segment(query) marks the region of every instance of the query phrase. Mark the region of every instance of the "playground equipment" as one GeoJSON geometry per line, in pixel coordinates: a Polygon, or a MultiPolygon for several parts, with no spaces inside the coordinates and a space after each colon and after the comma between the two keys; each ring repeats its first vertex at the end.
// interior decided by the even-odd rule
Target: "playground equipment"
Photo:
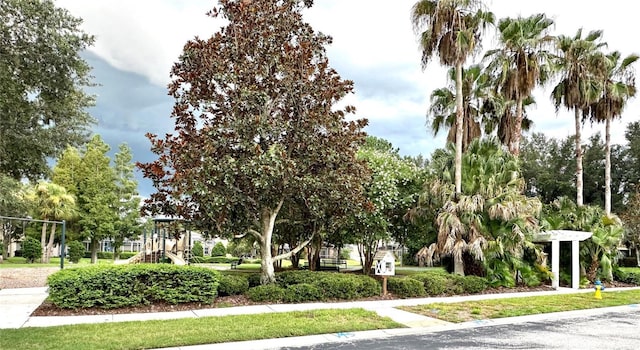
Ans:
{"type": "Polygon", "coordinates": [[[183,229],[181,220],[169,218],[154,218],[154,227],[152,231],[143,233],[143,250],[129,259],[116,261],[116,264],[149,263],[157,263],[169,259],[176,265],[188,265],[191,257],[191,238],[190,231],[183,229]]]}

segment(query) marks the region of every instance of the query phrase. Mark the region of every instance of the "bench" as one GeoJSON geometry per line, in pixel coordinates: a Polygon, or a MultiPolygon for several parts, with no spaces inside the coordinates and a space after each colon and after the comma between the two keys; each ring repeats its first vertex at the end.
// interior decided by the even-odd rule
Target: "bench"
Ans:
{"type": "MultiPolygon", "coordinates": [[[[321,260],[320,258],[320,265],[319,270],[322,271],[335,270],[340,271],[341,267],[343,269],[347,269],[347,261],[343,259],[322,258],[321,260]]],[[[308,269],[309,265],[308,261],[305,261],[302,267],[302,269],[308,269]]]]}
{"type": "Polygon", "coordinates": [[[237,267],[238,265],[242,264],[243,259],[241,258],[239,259],[231,262],[231,269],[237,269],[237,267]]]}

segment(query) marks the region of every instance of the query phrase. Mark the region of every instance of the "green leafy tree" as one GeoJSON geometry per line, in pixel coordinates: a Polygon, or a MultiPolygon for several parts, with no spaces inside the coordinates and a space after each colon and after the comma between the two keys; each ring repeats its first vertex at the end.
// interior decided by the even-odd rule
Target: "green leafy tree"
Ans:
{"type": "Polygon", "coordinates": [[[222,242],[217,242],[212,249],[211,255],[214,256],[225,256],[226,254],[226,249],[222,242]]]}
{"type": "Polygon", "coordinates": [[[110,237],[113,239],[114,259],[118,258],[119,252],[125,239],[132,239],[139,236],[142,232],[142,226],[140,222],[140,211],[139,213],[140,198],[137,191],[138,184],[134,176],[134,172],[135,164],[132,160],[133,158],[131,150],[126,144],[119,145],[119,152],[115,154],[114,161],[115,181],[117,198],[114,204],[117,209],[117,214],[118,218],[114,226],[114,230],[110,237]]]}
{"type": "Polygon", "coordinates": [[[204,255],[204,250],[201,242],[200,241],[196,241],[193,245],[192,250],[192,255],[196,257],[203,257],[204,255]]]}
{"type": "Polygon", "coordinates": [[[626,230],[625,237],[626,242],[628,243],[631,249],[634,249],[637,261],[637,266],[640,267],[640,185],[637,185],[636,190],[632,192],[626,206],[626,210],[622,213],[621,218],[623,220],[623,224],[626,230]]]}
{"type": "MultiPolygon", "coordinates": [[[[622,168],[624,171],[623,181],[624,193],[635,193],[640,182],[640,121],[628,123],[625,133],[625,138],[627,142],[623,155],[622,168]]],[[[618,165],[614,165],[613,168],[619,170],[618,165]]]]}
{"type": "Polygon", "coordinates": [[[456,100],[455,138],[456,142],[455,175],[455,187],[457,193],[461,193],[461,159],[463,150],[464,120],[463,75],[463,67],[468,57],[479,50],[483,32],[488,25],[494,23],[494,17],[493,13],[486,11],[483,1],[475,0],[454,0],[450,1],[428,0],[417,1],[410,12],[415,31],[419,34],[423,68],[424,69],[435,53],[439,58],[441,64],[455,68],[456,100]]]}
{"type": "Polygon", "coordinates": [[[70,261],[74,263],[77,263],[83,258],[85,250],[85,247],[83,243],[79,241],[70,241],[67,246],[68,246],[68,256],[70,261]]]}
{"type": "Polygon", "coordinates": [[[547,33],[554,22],[543,14],[537,14],[526,18],[505,18],[500,20],[498,24],[499,36],[499,48],[487,51],[484,57],[488,62],[487,71],[495,85],[496,92],[509,101],[513,101],[515,112],[510,123],[511,136],[508,145],[509,151],[519,157],[522,126],[524,119],[524,101],[531,97],[532,92],[537,85],[547,80],[550,72],[550,64],[553,57],[550,52],[554,38],[547,33]]]}
{"type": "Polygon", "coordinates": [[[602,31],[592,31],[583,39],[582,34],[582,27],[573,37],[561,35],[556,38],[556,46],[561,54],[556,61],[556,69],[560,70],[561,78],[552,91],[551,98],[557,110],[562,106],[574,111],[575,133],[576,185],[576,202],[578,206],[583,206],[583,157],[581,131],[583,120],[582,111],[595,101],[600,94],[600,86],[598,78],[605,69],[605,63],[604,56],[600,50],[606,43],[601,42],[602,31]]]}
{"type": "Polygon", "coordinates": [[[24,258],[26,258],[27,263],[33,263],[42,256],[42,247],[40,243],[36,239],[31,237],[27,237],[22,243],[22,254],[24,258]]]}
{"type": "Polygon", "coordinates": [[[615,51],[606,55],[606,69],[603,75],[599,77],[602,85],[602,92],[595,102],[590,105],[587,110],[592,121],[603,122],[605,124],[605,211],[607,215],[611,214],[612,200],[611,185],[611,151],[610,128],[612,119],[621,117],[628,100],[636,95],[635,76],[632,65],[640,58],[640,56],[633,54],[629,55],[623,58],[619,51],[615,51]]]}
{"type": "Polygon", "coordinates": [[[0,91],[0,172],[19,180],[24,177],[36,179],[49,174],[48,158],[56,157],[68,145],[80,145],[86,141],[90,127],[94,121],[85,110],[93,104],[93,98],[86,94],[84,88],[91,85],[89,65],[80,57],[80,53],[93,43],[93,37],[83,32],[80,28],[82,21],[63,9],[55,7],[52,0],[3,0],[0,5],[0,91]]]}
{"type": "Polygon", "coordinates": [[[110,159],[107,154],[110,147],[96,134],[87,145],[82,157],[81,176],[78,177],[78,189],[77,200],[79,212],[79,224],[82,236],[90,240],[91,263],[97,263],[97,254],[100,240],[111,236],[115,229],[115,225],[119,218],[115,203],[118,201],[115,170],[110,166],[110,159]]]}
{"type": "Polygon", "coordinates": [[[412,162],[401,158],[391,145],[380,147],[384,143],[371,141],[373,137],[369,136],[367,143],[358,153],[358,158],[365,161],[371,171],[371,177],[364,181],[365,191],[369,204],[353,217],[347,229],[352,236],[353,242],[358,244],[363,269],[366,274],[370,273],[375,254],[381,244],[391,239],[394,229],[393,225],[401,222],[403,215],[414,205],[414,198],[411,193],[406,193],[402,191],[415,178],[418,171],[416,165],[412,162]]]}
{"type": "MultiPolygon", "coordinates": [[[[23,217],[27,216],[28,208],[28,204],[26,200],[23,185],[18,181],[10,177],[0,173],[0,212],[2,216],[19,217],[23,217]]],[[[12,242],[16,242],[24,233],[21,228],[23,227],[20,223],[10,220],[4,219],[0,219],[0,227],[2,243],[2,256],[5,260],[9,257],[10,253],[9,249],[12,242]]]]}
{"type": "MultiPolygon", "coordinates": [[[[65,188],[53,183],[41,181],[28,191],[27,198],[31,201],[35,216],[43,220],[54,221],[66,220],[72,218],[76,213],[76,200],[74,196],[67,193],[65,188]]],[[[56,230],[56,223],[51,223],[49,238],[47,240],[47,222],[42,222],[41,240],[42,252],[41,262],[48,263],[52,253],[56,230]]]]}
{"type": "Polygon", "coordinates": [[[533,133],[531,136],[523,139],[522,144],[520,158],[522,175],[525,181],[525,193],[529,196],[538,196],[543,203],[550,203],[561,196],[574,197],[575,193],[575,187],[574,174],[572,170],[574,155],[575,155],[573,138],[569,138],[562,140],[547,137],[541,133],[533,133]]]}
{"type": "Polygon", "coordinates": [[[276,2],[223,0],[210,14],[228,21],[220,31],[208,40],[194,39],[187,43],[179,60],[173,67],[169,92],[176,100],[173,112],[176,132],[159,139],[156,135],[148,135],[158,159],[152,163],[140,164],[145,177],[152,180],[157,190],[146,203],[146,210],[184,218],[225,235],[252,235],[259,244],[261,256],[261,282],[265,284],[275,282],[273,262],[287,258],[301,250],[311,239],[306,240],[286,253],[273,256],[272,245],[273,229],[284,203],[297,198],[305,198],[310,212],[323,209],[326,196],[339,197],[346,204],[362,201],[361,179],[366,168],[354,158],[357,149],[364,139],[365,120],[346,122],[345,115],[354,112],[353,106],[335,107],[336,103],[353,90],[353,82],[342,80],[334,69],[330,68],[325,48],[331,41],[330,37],[314,31],[302,18],[302,11],[311,5],[311,1],[285,0],[276,2]]]}

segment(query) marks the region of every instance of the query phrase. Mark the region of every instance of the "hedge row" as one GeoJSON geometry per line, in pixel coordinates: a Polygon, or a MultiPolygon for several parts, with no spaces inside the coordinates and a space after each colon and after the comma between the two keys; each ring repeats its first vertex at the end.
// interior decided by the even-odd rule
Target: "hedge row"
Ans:
{"type": "Polygon", "coordinates": [[[426,295],[433,296],[448,294],[470,294],[479,293],[485,290],[488,286],[486,279],[476,276],[463,276],[433,271],[435,272],[426,272],[408,277],[391,277],[388,281],[388,287],[389,291],[401,297],[417,297],[426,295]]]}
{"type": "Polygon", "coordinates": [[[167,264],[145,265],[99,265],[83,268],[62,270],[48,277],[49,293],[49,299],[58,307],[71,309],[97,307],[106,309],[160,302],[175,304],[189,302],[200,302],[211,303],[216,298],[220,276],[217,271],[205,268],[188,266],[178,266],[167,264]]]}
{"type": "Polygon", "coordinates": [[[260,285],[260,274],[240,275],[223,275],[220,284],[220,295],[232,295],[228,292],[232,290],[237,294],[246,294],[249,299],[258,302],[285,302],[294,303],[334,299],[349,300],[380,295],[381,287],[378,281],[368,276],[349,274],[326,272],[298,271],[287,271],[276,274],[277,284],[260,285]]]}

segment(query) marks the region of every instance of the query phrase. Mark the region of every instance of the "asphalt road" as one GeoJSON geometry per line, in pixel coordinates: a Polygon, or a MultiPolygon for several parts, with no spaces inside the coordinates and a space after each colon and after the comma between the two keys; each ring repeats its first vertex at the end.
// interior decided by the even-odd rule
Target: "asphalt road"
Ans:
{"type": "Polygon", "coordinates": [[[640,309],[637,308],[622,312],[611,312],[594,315],[565,318],[553,318],[526,323],[494,325],[478,323],[477,327],[434,332],[426,331],[422,334],[398,336],[387,338],[350,341],[346,335],[341,341],[307,347],[281,348],[281,350],[378,350],[469,349],[594,349],[602,350],[611,349],[640,349],[640,309]]]}

